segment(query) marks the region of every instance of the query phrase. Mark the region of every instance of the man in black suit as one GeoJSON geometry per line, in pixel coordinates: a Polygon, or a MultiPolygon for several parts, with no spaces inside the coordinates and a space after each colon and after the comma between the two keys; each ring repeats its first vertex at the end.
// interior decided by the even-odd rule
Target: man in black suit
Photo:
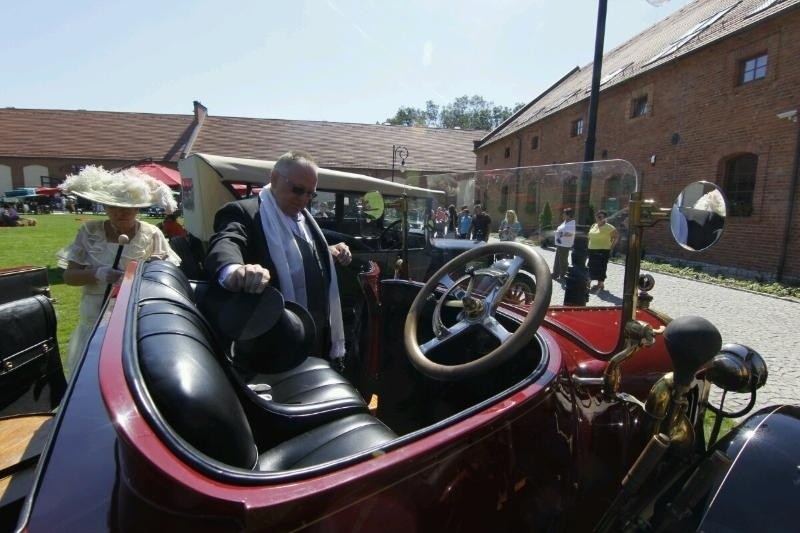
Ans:
{"type": "Polygon", "coordinates": [[[294,151],[283,155],[276,162],[270,176],[270,180],[258,196],[226,204],[215,214],[215,233],[210,240],[205,269],[223,288],[233,292],[261,293],[268,284],[279,290],[286,300],[297,302],[308,310],[314,319],[317,332],[314,354],[321,355],[324,347],[329,346],[329,356],[335,360],[344,356],[344,336],[334,261],[346,266],[352,259],[350,250],[344,243],[328,246],[322,233],[306,207],[316,195],[317,166],[309,155],[303,152],[294,151]]]}

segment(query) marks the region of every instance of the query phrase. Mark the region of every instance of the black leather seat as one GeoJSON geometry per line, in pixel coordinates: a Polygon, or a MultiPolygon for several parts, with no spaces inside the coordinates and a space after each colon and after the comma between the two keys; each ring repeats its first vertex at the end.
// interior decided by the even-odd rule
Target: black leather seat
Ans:
{"type": "MultiPolygon", "coordinates": [[[[248,399],[274,415],[273,430],[280,429],[284,435],[306,430],[343,413],[365,413],[369,410],[359,391],[337,372],[325,360],[300,354],[288,368],[273,372],[260,372],[241,362],[233,365],[234,381],[248,399]]],[[[193,298],[196,291],[180,269],[168,262],[156,261],[145,265],[139,292],[139,301],[158,301],[173,302],[180,305],[171,309],[158,308],[158,313],[191,315],[191,309],[198,309],[193,298]]],[[[198,310],[192,321],[209,343],[210,349],[223,357],[227,357],[226,350],[219,345],[226,342],[217,340],[219,335],[198,310]]]]}
{"type": "Polygon", "coordinates": [[[275,417],[269,411],[247,408],[246,393],[233,385],[232,376],[214,351],[200,316],[172,302],[161,300],[149,300],[140,305],[137,336],[139,366],[146,388],[160,416],[179,438],[194,449],[219,462],[242,469],[273,472],[322,464],[376,448],[396,438],[395,434],[377,419],[365,413],[352,414],[347,410],[333,410],[325,413],[326,419],[317,418],[312,427],[296,432],[295,436],[284,438],[282,429],[275,427],[275,417]]]}

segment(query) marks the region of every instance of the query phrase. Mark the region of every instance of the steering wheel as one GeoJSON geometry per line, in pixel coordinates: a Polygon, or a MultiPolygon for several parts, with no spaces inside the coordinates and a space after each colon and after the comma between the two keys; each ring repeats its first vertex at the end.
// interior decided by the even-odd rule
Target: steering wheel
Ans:
{"type": "Polygon", "coordinates": [[[380,235],[379,240],[383,249],[397,249],[402,247],[402,218],[392,222],[384,229],[380,235]]]}
{"type": "Polygon", "coordinates": [[[544,259],[531,247],[516,242],[501,242],[484,245],[462,253],[447,263],[434,274],[422,288],[414,300],[407,316],[404,332],[404,343],[409,358],[414,367],[427,376],[440,381],[456,381],[480,375],[511,359],[521,348],[531,341],[542,322],[550,302],[552,289],[550,269],[544,259]],[[482,327],[501,342],[497,348],[470,362],[454,365],[442,365],[431,360],[425,355],[442,344],[476,327],[482,327]],[[524,264],[535,277],[537,290],[529,312],[516,331],[510,332],[495,319],[496,309],[524,264]],[[487,254],[507,254],[514,255],[506,271],[490,267],[473,271],[470,275],[467,289],[463,290],[459,283],[466,279],[454,280],[449,274],[453,272],[462,272],[467,264],[487,254]],[[417,339],[418,323],[424,307],[434,296],[434,292],[438,285],[445,285],[446,291],[437,302],[433,315],[434,338],[420,345],[417,339]],[[445,327],[441,320],[441,311],[443,306],[453,305],[463,308],[455,325],[445,327]],[[489,291],[480,295],[473,293],[475,277],[490,276],[494,282],[489,291]],[[446,301],[451,294],[458,296],[460,300],[446,301]]]}

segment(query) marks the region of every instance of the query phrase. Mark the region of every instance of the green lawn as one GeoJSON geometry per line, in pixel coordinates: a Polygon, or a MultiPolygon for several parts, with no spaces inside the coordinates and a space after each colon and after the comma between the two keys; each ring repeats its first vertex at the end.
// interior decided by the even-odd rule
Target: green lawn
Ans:
{"type": "Polygon", "coordinates": [[[57,320],[59,348],[62,360],[66,360],[68,340],[78,321],[78,306],[82,288],[64,284],[62,275],[63,271],[56,266],[55,252],[73,241],[81,224],[87,220],[106,217],[97,215],[51,214],[24,216],[37,221],[36,226],[13,227],[0,227],[0,269],[24,265],[43,266],[48,268],[48,275],[51,286],[51,294],[55,301],[57,320]]]}

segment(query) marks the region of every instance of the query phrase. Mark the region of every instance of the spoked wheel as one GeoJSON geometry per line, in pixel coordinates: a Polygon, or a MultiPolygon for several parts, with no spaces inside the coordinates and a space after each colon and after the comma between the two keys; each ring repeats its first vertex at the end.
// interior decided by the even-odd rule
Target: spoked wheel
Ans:
{"type": "Polygon", "coordinates": [[[463,253],[447,263],[432,276],[418,294],[412,304],[405,323],[404,342],[411,363],[421,372],[431,378],[443,381],[456,381],[480,375],[511,359],[520,349],[530,342],[544,319],[550,300],[552,288],[549,268],[544,259],[529,246],[512,242],[488,244],[463,253]],[[454,365],[442,365],[431,360],[426,355],[439,346],[477,327],[483,328],[500,342],[498,347],[470,362],[454,365]],[[509,331],[495,318],[496,308],[512,287],[523,266],[535,277],[535,294],[526,317],[514,333],[509,331]],[[463,286],[466,277],[454,281],[450,274],[463,271],[468,263],[489,254],[507,254],[512,256],[507,268],[501,270],[491,267],[475,270],[469,275],[466,290],[463,286]],[[432,322],[434,338],[420,344],[417,339],[419,319],[426,304],[433,296],[438,285],[445,285],[446,291],[437,302],[434,310],[432,322]],[[445,326],[441,316],[443,307],[460,307],[459,319],[453,326],[445,326]],[[478,294],[475,287],[479,278],[481,290],[478,294]],[[492,281],[487,288],[486,277],[492,281]]]}

